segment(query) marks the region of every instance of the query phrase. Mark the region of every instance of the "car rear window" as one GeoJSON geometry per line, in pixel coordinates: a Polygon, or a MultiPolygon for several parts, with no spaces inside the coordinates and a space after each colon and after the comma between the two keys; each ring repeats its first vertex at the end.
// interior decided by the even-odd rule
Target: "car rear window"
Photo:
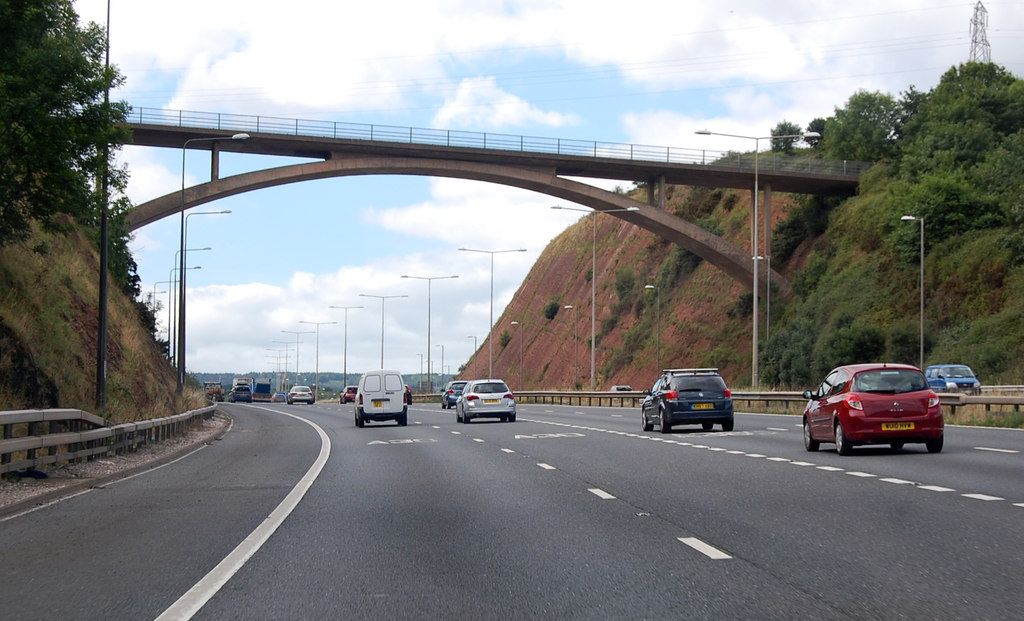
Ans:
{"type": "Polygon", "coordinates": [[[385,390],[390,391],[404,391],[404,386],[401,376],[396,374],[387,374],[385,377],[385,390]]]}
{"type": "Polygon", "coordinates": [[[479,383],[474,385],[473,391],[480,394],[486,394],[503,393],[508,391],[507,385],[503,382],[487,382],[483,383],[479,383]]]}
{"type": "Polygon", "coordinates": [[[380,376],[376,374],[367,375],[364,382],[363,390],[367,392],[379,392],[381,388],[380,376]]]}
{"type": "Polygon", "coordinates": [[[884,393],[896,394],[924,390],[930,387],[923,374],[915,370],[907,369],[881,369],[877,370],[864,371],[856,375],[852,389],[856,391],[884,393]]]}
{"type": "Polygon", "coordinates": [[[679,392],[698,391],[726,391],[726,385],[724,381],[720,376],[714,375],[682,375],[671,377],[669,383],[670,388],[679,392]]]}

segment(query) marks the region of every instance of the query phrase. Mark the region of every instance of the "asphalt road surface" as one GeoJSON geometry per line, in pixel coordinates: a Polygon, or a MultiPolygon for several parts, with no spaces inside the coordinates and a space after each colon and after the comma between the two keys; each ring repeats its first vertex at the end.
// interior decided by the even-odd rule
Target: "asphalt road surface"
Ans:
{"type": "Polygon", "coordinates": [[[162,467],[0,521],[0,615],[5,619],[670,619],[1024,619],[1024,431],[947,427],[944,452],[932,456],[919,444],[902,449],[862,448],[842,458],[828,444],[818,453],[804,452],[797,417],[741,414],[730,434],[683,427],[670,434],[641,433],[638,409],[520,405],[516,424],[484,420],[465,425],[436,404],[411,406],[408,427],[385,423],[354,427],[351,405],[323,404],[308,406],[224,404],[234,423],[223,439],[162,467]]]}

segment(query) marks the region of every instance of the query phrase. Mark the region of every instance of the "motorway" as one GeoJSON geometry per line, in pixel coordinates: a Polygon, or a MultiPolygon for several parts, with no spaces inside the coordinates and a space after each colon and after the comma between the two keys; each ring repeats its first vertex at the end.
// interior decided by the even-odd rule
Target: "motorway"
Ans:
{"type": "Polygon", "coordinates": [[[412,405],[407,428],[386,423],[354,428],[351,404],[324,403],[310,406],[224,404],[234,423],[223,439],[163,466],[1,521],[0,610],[4,619],[451,619],[1024,619],[1024,431],[947,426],[944,452],[932,456],[919,444],[894,453],[887,448],[858,448],[852,457],[839,457],[828,444],[818,453],[804,452],[797,417],[738,413],[735,432],[705,432],[685,427],[666,435],[641,432],[637,409],[520,404],[516,424],[485,420],[463,425],[436,404],[412,405]]]}

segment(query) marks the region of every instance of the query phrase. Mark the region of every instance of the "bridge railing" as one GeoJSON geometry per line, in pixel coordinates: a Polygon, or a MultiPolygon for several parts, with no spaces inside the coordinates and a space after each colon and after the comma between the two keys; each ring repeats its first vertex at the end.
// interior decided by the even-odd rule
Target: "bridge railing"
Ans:
{"type": "MultiPolygon", "coordinates": [[[[130,123],[323,138],[376,141],[433,146],[485,149],[530,153],[678,164],[710,165],[751,170],[755,168],[754,154],[712,150],[493,133],[328,121],[293,119],[288,118],[133,107],[127,119],[130,123]]],[[[873,164],[865,162],[765,153],[758,156],[757,169],[764,172],[777,171],[804,172],[857,177],[873,164]]]]}

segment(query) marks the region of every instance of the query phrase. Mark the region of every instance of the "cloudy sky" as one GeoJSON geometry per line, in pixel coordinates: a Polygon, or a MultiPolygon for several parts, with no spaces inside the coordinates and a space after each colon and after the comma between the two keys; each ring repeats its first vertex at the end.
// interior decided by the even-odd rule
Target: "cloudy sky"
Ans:
{"type": "MultiPolygon", "coordinates": [[[[579,0],[376,0],[372,2],[294,0],[290,2],[110,0],[111,60],[127,78],[114,97],[141,108],[212,112],[694,148],[753,150],[753,140],[693,135],[696,130],[765,137],[783,119],[804,126],[815,117],[827,117],[859,89],[898,95],[912,85],[928,91],[947,69],[969,59],[975,2],[932,0],[863,0],[854,3],[813,0],[694,2],[579,0]]],[[[257,191],[206,205],[193,211],[231,210],[230,214],[189,218],[188,248],[211,248],[189,254],[188,293],[188,369],[201,372],[273,371],[286,363],[294,371],[297,338],[299,371],[307,375],[315,365],[316,335],[285,332],[317,329],[307,322],[339,322],[319,326],[319,370],[340,372],[345,364],[344,313],[329,306],[364,306],[347,312],[347,366],[350,374],[381,364],[381,300],[358,294],[409,296],[385,301],[385,365],[415,374],[425,367],[428,282],[400,276],[460,276],[431,282],[431,360],[455,371],[488,334],[490,259],[486,254],[459,252],[459,246],[491,250],[526,248],[527,252],[494,256],[494,317],[498,317],[547,243],[583,214],[549,209],[555,200],[536,193],[463,180],[369,176],[316,181],[257,191]]],[[[179,244],[179,218],[170,218],[138,230],[133,245],[144,291],[167,303],[168,284],[179,244]]],[[[137,204],[181,189],[182,151],[126,147],[121,155],[131,174],[129,197],[137,204]]],[[[1017,75],[1024,73],[1024,2],[984,1],[992,60],[1017,75]]],[[[225,154],[220,176],[289,163],[265,157],[225,154]]],[[[187,185],[208,181],[209,157],[192,150],[184,158],[187,185]]],[[[84,21],[106,22],[107,0],[77,0],[74,5],[84,21]]]]}

